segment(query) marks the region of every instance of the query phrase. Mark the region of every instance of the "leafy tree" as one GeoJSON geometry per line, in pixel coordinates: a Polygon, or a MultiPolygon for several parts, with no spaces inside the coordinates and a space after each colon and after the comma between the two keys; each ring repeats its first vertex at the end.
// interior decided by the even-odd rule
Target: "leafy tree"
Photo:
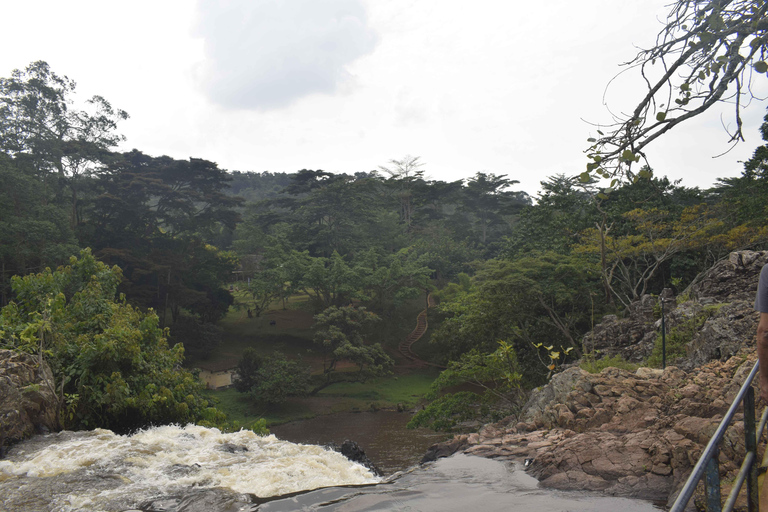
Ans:
{"type": "Polygon", "coordinates": [[[407,426],[413,428],[426,426],[438,431],[452,431],[459,423],[472,419],[486,421],[495,421],[518,411],[523,404],[525,396],[521,386],[522,378],[514,348],[504,341],[500,341],[496,350],[489,354],[483,354],[475,350],[462,355],[459,360],[450,362],[447,367],[431,385],[426,397],[431,403],[415,414],[407,426]],[[450,392],[445,393],[446,390],[469,384],[478,389],[483,389],[482,394],[471,391],[450,392]]]}
{"type": "Polygon", "coordinates": [[[168,347],[156,315],[152,312],[145,313],[128,305],[122,297],[116,299],[116,289],[122,278],[120,268],[108,266],[96,260],[86,249],[66,267],[12,279],[16,300],[3,308],[0,317],[2,328],[2,344],[13,349],[36,353],[48,359],[54,371],[56,390],[62,390],[61,399],[68,402],[65,424],[71,428],[108,428],[122,432],[152,424],[195,422],[215,418],[221,414],[207,407],[207,402],[201,396],[202,384],[194,375],[180,367],[183,359],[183,346],[179,344],[172,348],[168,347]]]}
{"type": "Polygon", "coordinates": [[[645,158],[643,151],[648,144],[677,125],[704,112],[720,101],[729,101],[734,105],[735,129],[729,134],[731,142],[743,140],[741,114],[742,104],[750,99],[754,77],[767,73],[768,65],[764,60],[768,45],[765,35],[768,28],[767,4],[753,0],[723,0],[703,2],[698,0],[678,0],[672,4],[664,27],[658,35],[654,46],[642,50],[626,65],[639,69],[647,86],[647,93],[630,114],[616,117],[605,133],[598,131],[599,138],[593,138],[588,153],[590,161],[581,180],[588,181],[592,172],[602,176],[614,176],[623,173],[632,178],[631,165],[645,158]]]}
{"type": "Polygon", "coordinates": [[[513,213],[513,208],[519,210],[523,205],[530,204],[530,200],[525,192],[512,192],[505,190],[519,181],[506,179],[506,175],[498,175],[478,172],[474,177],[467,180],[466,186],[462,191],[462,201],[465,210],[473,214],[479,227],[479,239],[482,244],[486,244],[488,240],[488,231],[492,226],[503,223],[503,215],[513,213]]]}
{"type": "Polygon", "coordinates": [[[379,320],[378,316],[362,307],[345,306],[341,307],[332,306],[315,316],[315,330],[314,341],[323,355],[323,381],[312,391],[313,395],[335,382],[364,382],[370,378],[390,374],[394,361],[385,353],[380,344],[366,344],[364,332],[379,320]],[[356,372],[340,371],[339,364],[343,361],[347,361],[358,367],[356,372]]]}
{"type": "Polygon", "coordinates": [[[69,224],[67,209],[51,202],[52,195],[43,188],[30,166],[17,159],[13,159],[0,153],[0,305],[7,304],[11,291],[10,276],[42,271],[46,266],[55,266],[67,260],[70,255],[78,251],[77,242],[69,224]]]}
{"type": "Polygon", "coordinates": [[[509,237],[504,243],[503,253],[505,258],[510,259],[528,254],[532,251],[551,251],[561,253],[568,253],[573,245],[578,242],[579,233],[592,226],[600,217],[589,189],[578,186],[576,180],[559,174],[540,183],[542,189],[536,199],[536,204],[523,207],[509,237]]]}
{"type": "Polygon", "coordinates": [[[218,348],[222,341],[223,333],[223,329],[218,325],[212,322],[201,322],[199,318],[189,315],[182,315],[179,319],[172,327],[169,332],[168,341],[172,346],[181,343],[183,344],[186,358],[194,361],[206,359],[211,355],[214,350],[218,348]]]}
{"type": "Polygon", "coordinates": [[[84,109],[73,109],[74,80],[55,74],[45,61],[32,62],[25,70],[14,70],[10,78],[0,79],[0,150],[7,154],[28,160],[42,174],[44,184],[48,184],[48,175],[53,174],[59,184],[56,188],[57,195],[62,196],[65,187],[70,189],[71,223],[74,228],[80,223],[79,212],[79,195],[84,179],[101,171],[105,163],[111,159],[110,149],[116,146],[124,138],[114,133],[118,123],[128,118],[126,112],[114,108],[102,96],[94,96],[87,101],[84,109]]]}
{"type": "Polygon", "coordinates": [[[357,259],[355,267],[357,273],[361,275],[361,285],[367,300],[371,307],[381,312],[393,309],[400,305],[405,301],[416,297],[427,289],[432,270],[424,264],[425,256],[419,256],[415,250],[403,249],[396,254],[381,258],[376,255],[374,251],[370,250],[357,259]]]}
{"type": "Polygon", "coordinates": [[[415,236],[412,247],[422,259],[423,264],[434,271],[434,280],[440,285],[468,270],[470,262],[479,258],[480,254],[478,250],[472,247],[464,240],[457,240],[446,226],[441,222],[417,230],[415,236]]]}
{"type": "Polygon", "coordinates": [[[578,347],[581,335],[591,328],[594,314],[600,314],[603,305],[596,296],[598,274],[589,263],[580,258],[552,253],[542,253],[511,261],[489,260],[481,266],[468,287],[455,291],[454,296],[440,303],[439,311],[444,320],[432,335],[431,342],[438,344],[449,359],[456,360],[463,354],[476,351],[480,354],[493,353],[497,340],[504,339],[513,344],[526,385],[535,385],[542,382],[548,370],[540,364],[537,342],[565,348],[578,347]]]}
{"type": "Polygon", "coordinates": [[[633,227],[632,233],[612,235],[608,233],[602,236],[595,227],[584,231],[582,242],[575,250],[579,253],[602,257],[607,264],[602,266],[603,279],[615,297],[626,306],[632,301],[649,292],[649,288],[655,276],[672,257],[687,249],[695,249],[708,245],[712,237],[722,227],[722,222],[709,211],[705,204],[684,209],[677,218],[668,211],[657,208],[634,209],[622,215],[633,227]]]}
{"type": "Polygon", "coordinates": [[[309,367],[303,365],[299,362],[287,360],[283,354],[276,352],[271,357],[263,358],[253,349],[249,347],[244,352],[238,364],[237,370],[238,378],[234,384],[238,392],[247,393],[258,403],[273,404],[284,402],[288,397],[305,395],[309,384],[309,367]]]}
{"type": "Polygon", "coordinates": [[[279,298],[284,297],[283,292],[284,288],[283,281],[283,276],[274,269],[264,269],[250,277],[245,287],[251,298],[247,305],[257,318],[268,308],[270,304],[279,298]]]}
{"type": "Polygon", "coordinates": [[[219,319],[234,300],[224,288],[236,266],[236,257],[205,242],[222,229],[233,229],[238,218],[235,208],[240,201],[224,194],[229,178],[214,163],[199,159],[175,160],[168,157],[153,158],[137,151],[126,153],[110,167],[110,172],[99,181],[102,193],[94,202],[92,221],[80,231],[81,239],[93,248],[101,258],[124,269],[126,279],[123,289],[132,301],[158,310],[164,324],[168,312],[175,323],[184,308],[205,322],[219,319]]]}
{"type": "Polygon", "coordinates": [[[360,274],[353,269],[338,252],[334,252],[329,258],[319,257],[311,257],[306,251],[301,253],[294,251],[286,263],[290,267],[292,275],[302,275],[301,288],[308,295],[323,309],[333,306],[340,306],[349,302],[360,288],[360,274]]]}

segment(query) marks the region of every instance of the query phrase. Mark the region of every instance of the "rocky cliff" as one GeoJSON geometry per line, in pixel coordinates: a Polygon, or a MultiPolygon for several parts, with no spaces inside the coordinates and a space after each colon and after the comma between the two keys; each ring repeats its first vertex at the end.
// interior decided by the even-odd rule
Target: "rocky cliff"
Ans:
{"type": "Polygon", "coordinates": [[[54,393],[48,384],[52,379],[52,374],[47,365],[39,366],[36,358],[28,354],[14,352],[7,350],[0,350],[0,453],[7,446],[26,438],[34,434],[58,429],[58,403],[54,393]]]}
{"type": "MultiPolygon", "coordinates": [[[[575,366],[555,375],[547,385],[534,391],[520,416],[486,426],[475,434],[457,436],[446,444],[432,448],[430,458],[458,451],[502,459],[534,459],[527,469],[547,488],[599,490],[614,495],[672,502],[756,360],[754,345],[758,315],[752,308],[760,270],[768,261],[768,252],[732,252],[729,258],[719,263],[676,299],[669,298],[667,314],[668,329],[691,326],[685,355],[663,370],[644,368],[632,372],[611,368],[592,375],[575,366]]],[[[643,361],[650,355],[660,328],[657,297],[646,296],[632,305],[624,318],[609,315],[585,339],[585,346],[609,355],[620,354],[629,361],[643,361]]],[[[738,471],[734,463],[744,457],[743,418],[740,414],[726,435],[720,454],[721,474],[726,481],[738,471]]]]}

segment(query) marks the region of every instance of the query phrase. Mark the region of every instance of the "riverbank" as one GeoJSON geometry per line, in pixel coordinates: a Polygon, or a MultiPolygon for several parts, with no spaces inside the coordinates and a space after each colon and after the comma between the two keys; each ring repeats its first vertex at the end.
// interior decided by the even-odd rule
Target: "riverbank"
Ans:
{"type": "MultiPolygon", "coordinates": [[[[431,449],[428,455],[433,458],[457,452],[510,461],[532,460],[527,472],[540,480],[541,487],[565,490],[592,490],[611,495],[671,503],[755,362],[753,351],[746,350],[724,362],[711,362],[689,373],[675,367],[667,367],[664,371],[640,368],[635,373],[610,367],[598,374],[590,374],[578,368],[571,368],[555,376],[548,385],[535,390],[519,420],[512,419],[489,425],[474,434],[456,436],[450,441],[431,449]]],[[[720,466],[722,482],[732,481],[738,469],[735,462],[744,458],[743,415],[739,415],[721,449],[720,466]]]]}
{"type": "Polygon", "coordinates": [[[364,383],[343,383],[335,384],[323,390],[313,397],[293,397],[280,404],[265,406],[253,402],[247,394],[237,392],[234,388],[218,390],[206,390],[204,395],[217,401],[217,407],[226,413],[229,420],[245,425],[262,418],[266,420],[268,426],[312,418],[318,416],[346,412],[361,412],[381,410],[413,410],[421,400],[438,374],[438,370],[426,368],[384,378],[374,379],[364,383]]]}

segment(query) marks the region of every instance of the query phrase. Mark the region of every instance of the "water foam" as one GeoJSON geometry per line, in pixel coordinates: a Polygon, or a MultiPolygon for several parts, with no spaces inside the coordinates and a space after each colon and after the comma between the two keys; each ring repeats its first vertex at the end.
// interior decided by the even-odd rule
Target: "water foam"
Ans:
{"type": "Polygon", "coordinates": [[[297,444],[279,440],[274,436],[261,437],[249,431],[222,433],[217,429],[188,425],[155,427],[127,436],[117,435],[108,430],[98,429],[93,431],[52,435],[49,443],[23,444],[12,451],[8,460],[0,461],[0,482],[19,477],[47,478],[78,472],[100,478],[107,476],[123,481],[116,489],[98,490],[67,500],[72,507],[91,508],[87,505],[116,494],[140,496],[164,494],[170,489],[201,487],[226,488],[238,493],[248,493],[266,497],[336,485],[352,485],[376,483],[378,479],[365,467],[351,462],[340,454],[318,446],[297,444]]]}

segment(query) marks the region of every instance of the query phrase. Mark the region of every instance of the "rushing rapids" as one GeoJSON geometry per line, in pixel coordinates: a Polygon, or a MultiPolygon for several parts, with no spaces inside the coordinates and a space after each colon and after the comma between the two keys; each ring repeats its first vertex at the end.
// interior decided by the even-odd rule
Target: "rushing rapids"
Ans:
{"type": "Polygon", "coordinates": [[[230,510],[248,509],[249,495],[268,497],[330,486],[370,484],[379,481],[367,469],[348,460],[340,454],[318,446],[296,444],[280,440],[273,436],[260,437],[249,431],[225,434],[213,429],[188,424],[187,427],[163,426],[124,436],[100,429],[82,432],[67,432],[35,438],[13,448],[6,460],[0,460],[0,510],[53,510],[60,511],[99,510],[118,511],[141,508],[143,503],[165,496],[171,501],[183,500],[190,490],[216,490],[217,501],[244,505],[230,510]]]}
{"type": "Polygon", "coordinates": [[[448,512],[478,509],[489,512],[515,510],[559,511],[648,512],[658,509],[648,502],[539,488],[538,482],[523,471],[522,465],[461,454],[391,475],[385,480],[375,478],[366,468],[322,447],[281,441],[274,436],[260,437],[246,430],[228,435],[212,429],[192,425],[153,428],[125,437],[106,430],[67,432],[36,437],[13,447],[6,460],[0,460],[0,510],[11,512],[247,512],[340,511],[349,512],[407,510],[426,512],[448,512]]]}

